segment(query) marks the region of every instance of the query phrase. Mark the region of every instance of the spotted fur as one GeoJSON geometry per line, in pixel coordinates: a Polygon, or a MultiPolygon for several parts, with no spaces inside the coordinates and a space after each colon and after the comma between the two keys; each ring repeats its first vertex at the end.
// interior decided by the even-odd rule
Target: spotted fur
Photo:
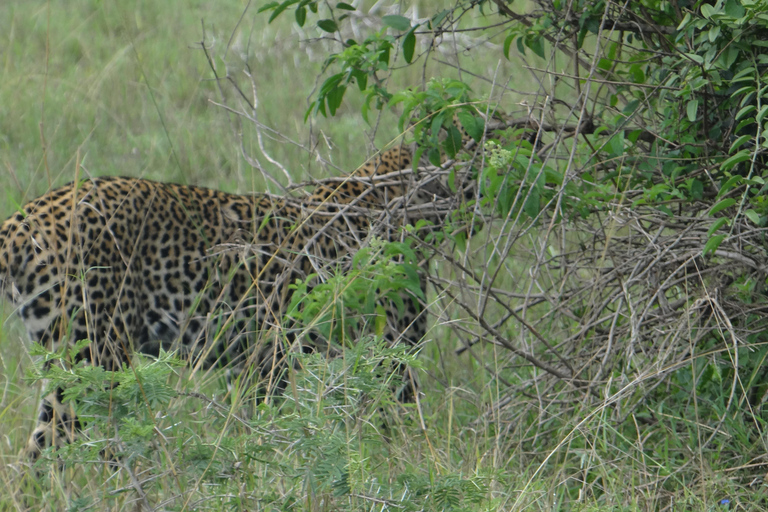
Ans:
{"type": "MultiPolygon", "coordinates": [[[[128,361],[135,351],[156,355],[160,349],[174,350],[203,365],[223,364],[258,369],[269,387],[278,385],[272,370],[279,368],[286,353],[276,341],[292,290],[287,286],[353,254],[373,234],[392,239],[395,230],[378,230],[396,216],[399,222],[435,214],[428,206],[449,193],[439,181],[423,180],[422,186],[415,188],[409,151],[394,148],[360,168],[350,177],[326,181],[306,198],[278,197],[266,194],[236,195],[200,187],[161,183],[143,179],[106,177],[70,183],[28,203],[0,227],[0,278],[5,295],[13,301],[30,337],[52,350],[85,338],[92,341],[77,357],[112,371],[128,361]]],[[[36,459],[43,448],[72,439],[78,427],[76,415],[62,401],[61,389],[43,399],[38,422],[26,449],[31,458],[36,459]]],[[[425,333],[425,321],[416,297],[409,296],[402,316],[391,306],[386,336],[391,343],[417,343],[425,333]]]]}

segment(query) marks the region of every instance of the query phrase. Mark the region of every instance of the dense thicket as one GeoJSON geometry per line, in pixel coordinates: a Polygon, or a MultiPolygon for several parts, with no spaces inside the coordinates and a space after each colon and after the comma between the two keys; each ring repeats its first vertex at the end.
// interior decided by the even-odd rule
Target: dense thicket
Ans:
{"type": "MultiPolygon", "coordinates": [[[[55,366],[46,376],[79,400],[87,435],[38,464],[52,484],[12,484],[42,503],[49,494],[71,507],[201,508],[243,510],[707,510],[764,508],[768,289],[768,141],[768,1],[474,1],[437,5],[287,0],[247,7],[231,34],[204,33],[200,57],[210,64],[210,92],[243,139],[238,151],[273,186],[298,195],[287,165],[274,155],[295,152],[330,168],[332,146],[359,162],[377,146],[404,144],[413,147],[422,173],[442,166],[450,181],[469,176],[477,186],[445,226],[387,224],[383,214],[374,232],[385,233],[336,266],[323,268],[311,286],[300,282],[286,325],[318,325],[316,315],[338,322],[323,334],[346,342],[339,359],[296,353],[284,395],[265,401],[248,375],[234,376],[225,392],[216,370],[187,369],[169,353],[112,375],[98,368],[55,366]],[[290,82],[259,89],[257,78],[275,70],[259,66],[258,21],[289,22],[306,53],[293,56],[297,62],[320,57],[325,62],[304,114],[309,144],[299,144],[266,123],[270,94],[294,92],[290,82]],[[423,305],[433,325],[417,353],[384,344],[376,328],[384,313],[373,295],[417,287],[421,275],[429,284],[423,305]],[[393,375],[381,370],[404,363],[418,369],[423,389],[416,404],[399,404],[391,392],[393,375]],[[365,135],[370,147],[350,146],[319,131],[326,119],[349,123],[365,135]],[[59,483],[59,461],[84,472],[81,498],[59,483]],[[108,474],[101,454],[119,452],[108,474]]],[[[66,350],[53,355],[37,347],[45,358],[67,360],[66,350]]]]}
{"type": "MultiPolygon", "coordinates": [[[[616,446],[639,446],[652,455],[669,434],[681,440],[680,457],[697,452],[709,464],[716,460],[761,461],[768,330],[766,322],[767,124],[768,3],[761,1],[540,1],[525,3],[481,0],[423,13],[406,4],[381,17],[381,31],[359,29],[372,18],[341,2],[331,7],[307,0],[291,0],[266,6],[272,17],[293,14],[299,27],[315,24],[326,33],[327,67],[307,115],[332,116],[353,93],[364,96],[362,113],[369,121],[378,109],[394,109],[406,141],[415,143],[424,163],[439,164],[439,152],[473,169],[480,185],[468,229],[448,232],[455,245],[436,249],[440,271],[430,278],[436,292],[435,317],[449,326],[461,352],[488,372],[489,387],[500,391],[487,411],[514,449],[551,456],[562,444],[583,443],[575,433],[600,416],[616,446]],[[392,77],[419,68],[422,83],[406,90],[392,89],[392,77]],[[457,151],[458,131],[450,124],[455,118],[477,142],[469,155],[457,151]],[[478,62],[508,58],[516,72],[492,74],[478,62]],[[489,350],[500,357],[488,365],[489,350]],[[475,231],[465,246],[466,231],[475,231]]],[[[656,485],[666,478],[639,472],[635,485],[656,485]]]]}

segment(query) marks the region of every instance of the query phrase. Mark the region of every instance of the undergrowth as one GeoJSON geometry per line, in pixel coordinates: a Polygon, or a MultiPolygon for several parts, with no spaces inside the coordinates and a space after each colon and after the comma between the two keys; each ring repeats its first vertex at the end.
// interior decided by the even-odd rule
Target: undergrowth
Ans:
{"type": "Polygon", "coordinates": [[[251,402],[257,384],[245,389],[236,385],[251,380],[246,376],[237,379],[228,399],[190,390],[182,371],[186,364],[167,352],[154,359],[136,359],[119,371],[111,372],[81,364],[70,367],[65,362],[73,354],[49,353],[38,346],[35,352],[41,356],[38,376],[50,389],[65,388],[65,403],[75,407],[85,435],[57,450],[50,448],[24,477],[17,500],[43,498],[46,510],[103,510],[136,505],[151,510],[357,510],[384,505],[404,510],[491,510],[494,499],[490,490],[498,485],[497,475],[480,468],[446,468],[435,459],[428,430],[405,444],[406,438],[425,422],[417,404],[399,405],[391,390],[400,376],[383,370],[411,360],[405,348],[388,347],[376,337],[366,337],[345,352],[343,358],[328,359],[319,354],[294,354],[286,393],[263,401],[251,402]],[[79,483],[84,486],[75,500],[66,488],[79,483]],[[86,493],[88,481],[98,480],[104,483],[86,493]]]}
{"type": "MultiPolygon", "coordinates": [[[[428,261],[430,332],[416,354],[381,342],[372,290],[420,292],[410,261],[393,265],[359,253],[354,271],[313,288],[299,281],[290,320],[306,324],[339,318],[344,307],[359,306],[354,320],[369,332],[353,342],[340,324],[313,324],[341,338],[338,357],[292,352],[283,393],[266,396],[257,374],[190,367],[169,352],[155,359],[138,356],[118,372],[67,363],[74,354],[27,348],[19,323],[11,318],[0,327],[0,510],[556,510],[699,511],[768,509],[766,496],[764,274],[761,250],[743,250],[743,240],[762,248],[765,223],[757,143],[750,142],[765,113],[760,97],[763,61],[747,69],[751,82],[726,97],[743,111],[706,119],[728,87],[709,93],[711,84],[732,75],[734,47],[748,53],[739,16],[744,3],[761,20],[757,2],[659,4],[659,31],[640,44],[637,34],[604,35],[608,14],[624,14],[618,3],[580,2],[581,12],[557,20],[563,1],[531,14],[528,25],[488,24],[491,34],[471,38],[464,28],[488,25],[472,8],[456,12],[457,33],[429,31],[451,19],[443,5],[409,6],[418,26],[396,13],[358,48],[389,48],[397,63],[386,67],[371,55],[340,51],[331,63],[351,74],[320,79],[331,36],[294,23],[314,16],[307,1],[267,24],[268,15],[239,18],[247,2],[193,6],[179,2],[34,2],[1,4],[0,163],[7,190],[0,198],[4,217],[53,186],[85,175],[122,174],[250,192],[351,170],[411,125],[427,160],[439,163],[438,145],[456,157],[455,130],[441,141],[438,129],[456,115],[473,138],[479,138],[474,112],[482,110],[491,126],[497,105],[527,118],[495,131],[497,142],[479,144],[480,219],[446,228],[448,243],[428,261]],[[28,467],[19,453],[31,431],[41,395],[59,385],[82,421],[82,435],[28,467]],[[422,387],[415,403],[397,402],[401,363],[418,369],[422,387]],[[360,62],[383,72],[406,69],[377,82],[371,96],[354,96],[360,62]],[[631,89],[649,78],[643,65],[662,56],[667,85],[631,89]],[[553,41],[573,43],[573,56],[594,51],[594,62],[558,60],[553,41]],[[622,51],[661,41],[647,60],[621,62],[622,51]],[[645,112],[651,89],[680,103],[645,112]],[[449,41],[427,62],[435,45],[415,46],[415,37],[449,41]],[[746,209],[728,195],[752,187],[746,209]],[[705,147],[735,130],[733,147],[705,147]],[[397,89],[395,113],[379,109],[397,89]],[[705,165],[700,160],[722,150],[724,160],[705,165]],[[558,40],[558,23],[574,37],[558,40]],[[681,31],[680,40],[662,41],[674,29],[681,31]],[[690,38],[689,52],[671,51],[690,38]],[[694,204],[694,216],[675,215],[694,204]],[[728,119],[747,117],[736,129],[728,119]]],[[[357,30],[379,15],[355,17],[357,30]]],[[[7,300],[3,319],[14,313],[7,300]]]]}

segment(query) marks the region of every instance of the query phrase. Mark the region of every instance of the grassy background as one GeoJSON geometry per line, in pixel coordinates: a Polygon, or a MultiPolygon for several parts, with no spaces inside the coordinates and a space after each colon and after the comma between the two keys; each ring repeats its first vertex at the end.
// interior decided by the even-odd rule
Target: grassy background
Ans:
{"type": "MultiPolygon", "coordinates": [[[[251,8],[239,31],[234,31],[247,2],[75,2],[65,5],[43,2],[5,3],[0,7],[3,41],[0,128],[3,171],[13,189],[7,191],[16,200],[36,196],[54,185],[72,178],[77,157],[93,175],[116,174],[232,188],[248,183],[251,171],[238,154],[239,141],[229,115],[209,101],[223,101],[200,43],[206,39],[219,73],[225,74],[222,57],[227,57],[231,75],[241,82],[243,64],[248,61],[261,97],[258,112],[260,121],[307,146],[312,134],[302,120],[321,62],[300,50],[297,36],[288,23],[270,25],[251,8]]],[[[319,136],[327,131],[342,144],[364,142],[363,135],[352,121],[320,122],[313,130],[319,136]]],[[[312,164],[308,154],[301,155],[283,143],[271,147],[299,179],[312,164]]],[[[365,159],[365,150],[357,152],[344,151],[346,166],[365,159]]],[[[224,85],[226,100],[234,91],[224,85]]]]}
{"type": "MultiPolygon", "coordinates": [[[[0,173],[5,190],[0,196],[0,216],[6,217],[27,201],[75,178],[78,163],[81,175],[120,175],[200,185],[241,192],[266,190],[260,171],[249,165],[241,152],[241,128],[243,149],[278,177],[281,172],[260,153],[252,123],[244,123],[212,102],[237,104],[237,91],[224,81],[217,83],[201,43],[205,44],[219,76],[229,75],[249,94],[250,84],[243,70],[250,69],[258,95],[257,119],[281,135],[265,134],[265,150],[287,168],[295,181],[352,170],[370,155],[374,146],[384,147],[397,133],[394,114],[386,113],[376,131],[359,116],[360,99],[351,94],[335,119],[303,119],[322,66],[323,48],[299,42],[320,34],[312,31],[300,34],[287,16],[268,26],[266,15],[257,16],[253,6],[241,20],[247,2],[155,1],[104,2],[93,0],[65,2],[0,2],[0,69],[0,173]]],[[[40,389],[24,378],[32,363],[23,329],[6,302],[0,334],[0,384],[3,390],[0,406],[0,482],[14,492],[0,499],[0,509],[22,509],[29,504],[17,497],[24,494],[35,496],[31,506],[55,510],[71,507],[119,510],[134,507],[137,497],[129,492],[107,501],[77,501],[77,496],[99,495],[101,491],[93,478],[110,478],[100,465],[86,470],[70,470],[62,481],[53,476],[43,485],[23,483],[17,470],[18,455],[34,425],[40,389]]],[[[396,440],[376,456],[391,461],[391,473],[472,471],[485,464],[487,469],[506,467],[506,447],[481,433],[491,425],[485,420],[468,433],[455,427],[479,416],[483,399],[468,393],[467,373],[455,377],[462,387],[454,387],[452,372],[463,365],[450,358],[450,346],[428,348],[425,357],[441,375],[440,399],[426,412],[432,433],[420,432],[414,409],[406,411],[406,424],[398,420],[390,434],[396,440]]],[[[187,420],[195,423],[200,439],[220,434],[214,421],[195,421],[195,405],[175,404],[187,420]]],[[[222,376],[209,371],[205,378],[194,380],[192,387],[215,395],[222,392],[222,376]]],[[[262,485],[277,485],[275,475],[262,474],[263,481],[246,479],[239,483],[257,493],[262,485]]],[[[177,450],[164,461],[171,469],[184,458],[184,450],[177,450]]],[[[156,492],[173,496],[177,481],[158,484],[156,492]]],[[[396,86],[419,85],[419,69],[415,70],[396,86]]],[[[502,497],[513,498],[506,490],[513,482],[501,481],[502,497]]],[[[482,390],[484,377],[480,371],[478,386],[482,390]]],[[[172,378],[179,390],[187,386],[172,378]]],[[[486,63],[493,72],[498,61],[486,63]]]]}
{"type": "MultiPolygon", "coordinates": [[[[247,192],[268,189],[260,173],[242,157],[240,130],[244,151],[277,177],[282,174],[260,151],[252,123],[238,123],[236,117],[212,102],[237,105],[237,91],[225,82],[217,83],[200,42],[204,41],[219,76],[229,75],[250,94],[244,70],[250,69],[258,95],[257,119],[281,135],[264,132],[266,153],[286,167],[295,181],[351,170],[397,135],[395,114],[385,113],[376,131],[359,117],[359,99],[351,94],[335,119],[303,119],[322,64],[322,48],[305,42],[317,32],[298,33],[287,15],[268,26],[266,15],[256,16],[254,5],[240,21],[247,2],[73,0],[66,2],[0,2],[0,174],[5,191],[0,196],[0,216],[7,217],[22,203],[74,178],[78,162],[87,174],[135,176],[247,192]]],[[[719,499],[736,494],[728,475],[708,470],[705,457],[696,457],[698,480],[675,479],[675,471],[697,455],[689,452],[689,441],[709,428],[685,417],[684,411],[670,410],[670,422],[653,430],[640,422],[633,440],[602,417],[603,411],[570,404],[568,417],[547,417],[532,409],[519,412],[525,437],[508,436],[491,405],[508,399],[481,365],[468,357],[456,358],[446,327],[435,327],[421,356],[425,397],[421,408],[384,407],[392,414],[390,428],[383,434],[379,423],[348,425],[345,432],[322,430],[334,422],[319,423],[317,437],[291,439],[276,448],[271,464],[241,467],[246,452],[260,461],[249,430],[214,415],[205,404],[183,397],[171,401],[168,416],[156,421],[170,428],[173,418],[182,418],[191,444],[163,446],[162,467],[148,500],[162,509],[163,500],[181,496],[168,509],[289,510],[333,510],[333,491],[312,483],[308,461],[322,462],[341,451],[360,468],[354,491],[376,496],[376,485],[397,487],[399,477],[419,476],[433,495],[457,493],[467,510],[492,510],[720,510],[719,499]],[[634,487],[633,474],[664,476],[664,486],[634,487]],[[536,438],[548,436],[561,443],[552,453],[535,452],[536,438]],[[471,508],[471,489],[455,482],[482,483],[483,500],[471,508]],[[204,478],[195,462],[217,460],[214,478],[204,478]],[[685,435],[671,425],[674,419],[690,429],[685,435]],[[319,437],[327,443],[312,448],[307,440],[319,437]],[[204,447],[216,447],[216,457],[204,453],[204,447]],[[244,497],[235,506],[238,488],[244,497]]],[[[21,491],[38,499],[32,508],[114,510],[142,508],[124,472],[115,477],[99,463],[67,470],[62,479],[52,474],[42,485],[22,483],[14,465],[34,423],[40,389],[23,378],[32,361],[23,331],[6,302],[0,338],[0,483],[15,492],[0,497],[0,509],[24,509],[17,496],[21,491]],[[90,502],[85,497],[109,496],[90,502]]],[[[454,56],[479,74],[477,81],[465,75],[479,97],[489,89],[482,77],[513,77],[509,86],[532,91],[530,79],[519,72],[520,63],[499,62],[495,51],[454,56]]],[[[290,414],[260,411],[254,429],[273,421],[291,433],[315,432],[300,418],[318,419],[298,403],[313,404],[305,385],[292,395],[296,403],[290,414]]],[[[166,378],[175,389],[195,389],[210,397],[226,394],[220,371],[166,378]]],[[[478,346],[476,350],[489,368],[509,374],[522,389],[530,367],[478,346]]],[[[750,444],[750,427],[737,421],[728,427],[736,450],[750,444]]],[[[420,69],[415,65],[392,88],[420,84],[420,69]]],[[[360,500],[359,510],[395,510],[375,500],[360,500]]],[[[508,112],[525,96],[504,95],[500,97],[508,112]]],[[[454,68],[427,69],[427,75],[454,76],[454,68]]],[[[424,508],[438,510],[447,502],[432,501],[424,508]]],[[[372,417],[380,410],[375,403],[364,410],[372,417]]],[[[523,272],[527,263],[521,259],[514,264],[523,272]]]]}

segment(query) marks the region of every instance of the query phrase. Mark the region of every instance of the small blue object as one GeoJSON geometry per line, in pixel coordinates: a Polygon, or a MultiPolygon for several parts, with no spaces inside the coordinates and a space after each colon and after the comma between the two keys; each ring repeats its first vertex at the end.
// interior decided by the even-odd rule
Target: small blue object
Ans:
{"type": "Polygon", "coordinates": [[[726,498],[720,500],[719,504],[722,505],[728,505],[730,502],[730,500],[726,498]]]}

